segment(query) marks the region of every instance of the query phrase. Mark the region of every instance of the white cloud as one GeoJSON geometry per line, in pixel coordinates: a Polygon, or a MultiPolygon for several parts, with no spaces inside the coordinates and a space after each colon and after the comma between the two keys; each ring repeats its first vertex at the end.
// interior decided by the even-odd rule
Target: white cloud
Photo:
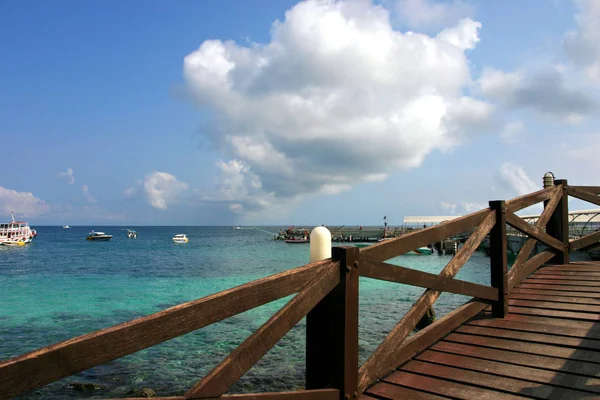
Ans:
{"type": "Polygon", "coordinates": [[[485,68],[476,85],[477,89],[486,97],[511,109],[530,108],[542,114],[567,123],[576,124],[580,122],[586,117],[598,110],[598,102],[596,98],[588,94],[584,88],[580,88],[568,82],[566,73],[560,68],[548,68],[528,71],[524,70],[508,73],[489,68],[485,68]]]}
{"type": "Polygon", "coordinates": [[[67,179],[67,183],[70,184],[74,184],[75,180],[73,173],[73,169],[72,168],[68,168],[66,172],[61,172],[56,176],[61,177],[63,177],[67,179]]]}
{"type": "Polygon", "coordinates": [[[579,10],[575,17],[577,25],[577,29],[571,31],[566,34],[563,43],[565,51],[573,63],[585,69],[586,74],[589,81],[600,86],[600,29],[599,25],[600,17],[600,2],[596,0],[576,0],[575,3],[578,6],[579,10]]]}
{"type": "Polygon", "coordinates": [[[541,189],[541,183],[537,184],[530,179],[523,167],[520,166],[513,163],[508,162],[501,165],[499,171],[499,177],[502,184],[513,192],[518,196],[524,195],[541,189]]]}
{"type": "Polygon", "coordinates": [[[361,182],[381,180],[394,171],[418,166],[431,151],[451,147],[462,132],[479,132],[491,116],[492,105],[462,95],[470,80],[469,65],[464,50],[477,44],[479,23],[468,19],[434,37],[411,32],[404,34],[391,28],[388,10],[366,1],[326,1],[306,0],[286,11],[285,20],[273,23],[270,43],[244,46],[230,41],[208,40],[184,59],[184,74],[191,96],[199,105],[210,109],[215,118],[206,134],[210,141],[231,159],[219,167],[224,175],[218,196],[246,208],[254,208],[312,193],[337,193],[361,182]],[[461,112],[461,106],[469,106],[473,113],[461,112]]]}
{"type": "Polygon", "coordinates": [[[398,0],[396,10],[400,18],[413,28],[435,28],[454,23],[460,19],[471,15],[474,12],[471,6],[459,0],[439,2],[432,0],[398,0]]]}
{"type": "Polygon", "coordinates": [[[146,176],[142,183],[148,203],[153,207],[159,209],[167,209],[170,204],[177,204],[181,195],[189,189],[189,185],[187,183],[179,181],[174,175],[164,172],[159,172],[155,171],[146,176]]]}
{"type": "Polygon", "coordinates": [[[461,207],[463,211],[464,214],[469,214],[483,209],[488,208],[488,205],[482,203],[470,202],[461,202],[461,207]]]}
{"type": "Polygon", "coordinates": [[[89,192],[89,188],[87,184],[83,184],[81,188],[83,195],[88,202],[93,204],[97,203],[97,201],[89,192]]]}
{"type": "Polygon", "coordinates": [[[447,211],[451,214],[456,214],[457,204],[446,202],[441,202],[440,204],[443,209],[447,211]]]}
{"type": "Polygon", "coordinates": [[[518,143],[521,139],[526,133],[524,125],[520,120],[515,122],[510,122],[506,124],[500,134],[502,141],[507,144],[513,144],[518,143]]]}
{"type": "Polygon", "coordinates": [[[36,197],[30,192],[18,192],[14,190],[5,188],[0,186],[0,209],[3,215],[9,215],[12,210],[18,215],[22,215],[26,217],[32,217],[44,214],[48,212],[50,208],[46,202],[36,197]]]}

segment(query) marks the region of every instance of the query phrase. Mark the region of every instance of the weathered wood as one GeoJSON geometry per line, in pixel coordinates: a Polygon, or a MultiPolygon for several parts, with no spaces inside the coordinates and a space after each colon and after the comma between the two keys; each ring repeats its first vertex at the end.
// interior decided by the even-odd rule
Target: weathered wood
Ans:
{"type": "Polygon", "coordinates": [[[530,276],[526,283],[537,284],[562,285],[575,286],[581,286],[600,287],[599,282],[594,280],[591,281],[587,280],[580,280],[568,279],[570,280],[562,279],[549,279],[537,277],[534,278],[530,276]]]}
{"type": "Polygon", "coordinates": [[[525,307],[509,306],[509,310],[511,313],[528,315],[541,316],[545,316],[569,319],[572,320],[600,321],[600,315],[596,314],[577,312],[554,310],[550,310],[537,308],[525,307]]]}
{"type": "Polygon", "coordinates": [[[490,232],[490,262],[491,286],[498,290],[498,300],[492,303],[492,315],[497,318],[504,318],[508,311],[508,291],[507,260],[506,209],[505,201],[489,201],[490,209],[496,212],[495,224],[490,232]]]}
{"type": "Polygon", "coordinates": [[[551,198],[555,195],[558,190],[556,187],[551,187],[553,188],[544,189],[509,200],[506,201],[507,212],[508,211],[513,213],[525,208],[529,207],[543,201],[547,200],[551,198]]]}
{"type": "MultiPolygon", "coordinates": [[[[549,371],[531,367],[519,366],[494,361],[477,359],[461,355],[443,353],[435,351],[427,351],[415,358],[418,360],[463,369],[473,370],[510,378],[518,377],[547,385],[557,386],[565,388],[600,393],[600,379],[577,376],[561,372],[549,371]]],[[[579,392],[571,393],[560,392],[563,396],[576,395],[582,395],[579,392]]],[[[527,395],[534,395],[534,393],[528,391],[527,395]]],[[[515,389],[515,394],[520,394],[515,389]]],[[[547,390],[552,390],[550,386],[547,390]]]]}
{"type": "Polygon", "coordinates": [[[478,225],[491,214],[491,210],[485,209],[480,211],[442,223],[432,227],[424,229],[366,247],[360,249],[361,255],[379,261],[384,261],[406,253],[421,247],[461,233],[470,229],[478,225]]]}
{"type": "Polygon", "coordinates": [[[378,397],[376,398],[391,399],[403,399],[426,400],[438,400],[447,399],[446,397],[442,397],[414,389],[406,388],[384,382],[380,382],[369,389],[367,393],[378,397]]]}
{"type": "Polygon", "coordinates": [[[510,291],[519,283],[530,274],[554,257],[554,253],[550,251],[545,251],[535,255],[524,263],[520,268],[512,267],[508,274],[508,287],[510,291]]]}
{"type": "Polygon", "coordinates": [[[600,279],[600,268],[596,271],[584,271],[560,270],[546,270],[546,268],[542,268],[536,271],[536,276],[560,276],[566,278],[564,279],[569,279],[573,278],[577,279],[578,277],[585,278],[589,278],[600,279]]]}
{"type": "Polygon", "coordinates": [[[534,332],[526,332],[514,330],[503,329],[499,329],[495,327],[484,327],[480,326],[464,325],[454,331],[460,333],[469,334],[514,340],[525,342],[539,343],[544,344],[553,344],[561,346],[569,347],[588,350],[600,351],[600,341],[596,340],[588,340],[577,338],[534,332]]]}
{"type": "Polygon", "coordinates": [[[199,382],[186,392],[185,397],[190,398],[218,397],[223,394],[261,358],[293,327],[324,297],[340,282],[339,266],[335,263],[330,263],[293,298],[239,346],[217,366],[199,382]]]}
{"type": "Polygon", "coordinates": [[[584,331],[595,332],[599,329],[598,325],[594,322],[560,318],[561,317],[553,317],[529,315],[520,315],[516,314],[514,315],[510,315],[506,318],[512,321],[533,323],[559,327],[566,327],[576,329],[580,329],[584,331]]]}
{"type": "MultiPolygon", "coordinates": [[[[395,366],[395,358],[403,342],[428,309],[435,302],[442,292],[428,289],[423,294],[413,305],[396,326],[391,331],[363,365],[359,368],[359,392],[363,391],[368,385],[388,372],[395,366]]],[[[447,277],[454,277],[490,231],[496,222],[496,216],[495,211],[489,211],[484,219],[439,275],[447,277]]]]}
{"type": "MultiPolygon", "coordinates": [[[[549,295],[553,296],[557,295],[556,291],[549,289],[541,289],[537,288],[523,287],[523,289],[520,285],[512,289],[510,293],[525,293],[530,294],[549,295]]],[[[587,292],[567,291],[561,291],[558,295],[563,296],[573,297],[585,299],[594,298],[598,298],[597,294],[587,292]]]]}
{"type": "Polygon", "coordinates": [[[507,213],[506,218],[506,222],[511,226],[521,232],[542,242],[543,243],[560,251],[564,251],[564,244],[560,241],[549,235],[537,227],[529,224],[519,217],[512,213],[507,213]]]}
{"type": "Polygon", "coordinates": [[[494,301],[498,299],[498,289],[487,286],[429,273],[387,263],[370,259],[365,257],[361,257],[360,266],[360,275],[365,277],[410,285],[430,289],[469,296],[494,301]]]}
{"type": "MultiPolygon", "coordinates": [[[[153,400],[187,400],[185,397],[181,396],[170,396],[166,397],[152,397],[153,400]]],[[[135,398],[118,398],[104,399],[107,400],[146,400],[149,398],[147,397],[137,397],[135,398]]]]}
{"type": "Polygon", "coordinates": [[[589,191],[576,186],[569,186],[567,190],[569,195],[577,198],[600,206],[600,197],[596,194],[589,191]]]}
{"type": "Polygon", "coordinates": [[[215,399],[224,400],[339,400],[339,391],[336,389],[318,389],[314,390],[301,390],[286,392],[270,392],[258,393],[236,394],[227,394],[215,399]]]}
{"type": "Polygon", "coordinates": [[[447,353],[464,355],[489,360],[550,370],[576,374],[592,377],[600,377],[600,370],[596,364],[541,355],[537,355],[500,349],[488,348],[484,348],[466,343],[449,342],[444,341],[436,343],[430,349],[447,353]]]}
{"type": "Polygon", "coordinates": [[[568,209],[568,185],[567,180],[555,180],[555,184],[560,190],[561,198],[554,212],[550,218],[546,227],[546,232],[551,236],[557,239],[564,244],[564,248],[562,251],[558,251],[556,256],[549,262],[553,264],[569,264],[569,232],[568,209]]]}
{"type": "Polygon", "coordinates": [[[517,290],[513,290],[510,295],[510,299],[532,300],[535,301],[550,301],[560,303],[569,303],[585,305],[596,305],[600,306],[600,298],[589,297],[585,298],[569,296],[550,295],[530,294],[521,292],[517,290]]]}
{"type": "Polygon", "coordinates": [[[528,319],[521,316],[510,316],[509,319],[474,319],[467,322],[467,325],[482,326],[518,331],[538,333],[542,332],[547,334],[556,335],[557,338],[568,337],[583,339],[592,339],[596,340],[600,339],[600,326],[597,330],[591,329],[585,329],[574,327],[563,326],[536,322],[530,318],[528,319]],[[518,317],[521,317],[521,319],[514,320],[518,317]]]}
{"type": "Polygon", "coordinates": [[[548,265],[543,267],[540,271],[547,271],[568,272],[600,272],[600,264],[596,263],[592,264],[576,263],[572,263],[567,265],[548,265]]]}
{"type": "MultiPolygon", "coordinates": [[[[457,333],[452,333],[443,339],[444,341],[500,349],[552,357],[563,358],[563,364],[566,359],[573,360],[584,361],[592,363],[596,363],[597,370],[599,360],[597,353],[598,352],[544,344],[528,343],[524,342],[476,335],[468,335],[457,333]]],[[[482,355],[486,351],[480,350],[482,355]]]]}
{"type": "Polygon", "coordinates": [[[600,186],[582,186],[579,185],[575,186],[568,186],[571,188],[575,188],[579,190],[588,192],[596,195],[600,195],[600,186]]]}
{"type": "MultiPolygon", "coordinates": [[[[526,240],[518,254],[508,274],[509,288],[511,288],[527,275],[529,275],[521,272],[531,253],[537,242],[536,239],[531,238],[526,240]]],[[[545,227],[562,198],[562,193],[557,186],[551,190],[553,190],[553,195],[545,205],[544,209],[535,225],[537,227],[541,229],[545,227]]]]}
{"type": "Polygon", "coordinates": [[[538,308],[553,310],[559,310],[581,312],[596,313],[600,313],[600,306],[592,305],[585,305],[578,303],[562,303],[550,301],[522,300],[524,299],[510,299],[509,302],[510,306],[538,308]]]}
{"type": "Polygon", "coordinates": [[[0,392],[11,397],[62,378],[163,342],[251,309],[297,292],[323,268],[333,264],[330,259],[283,272],[196,300],[178,305],[159,312],[105,329],[80,336],[4,361],[0,363],[0,392]]]}
{"type": "Polygon", "coordinates": [[[597,245],[600,240],[600,230],[590,234],[573,241],[574,242],[570,242],[570,251],[585,250],[585,248],[597,245]]]}
{"type": "Polygon", "coordinates": [[[415,374],[405,371],[397,371],[392,374],[384,378],[384,382],[394,383],[393,384],[450,397],[454,399],[467,399],[472,400],[487,399],[510,400],[522,400],[522,397],[512,395],[471,385],[468,385],[449,380],[439,379],[430,376],[415,374]]]}
{"type": "Polygon", "coordinates": [[[529,280],[519,285],[520,288],[540,289],[555,290],[559,294],[558,292],[566,291],[583,292],[596,293],[600,293],[600,287],[578,286],[574,285],[558,284],[545,284],[535,283],[535,280],[529,280]]]}
{"type": "Polygon", "coordinates": [[[333,247],[332,257],[340,262],[340,283],[307,315],[306,364],[306,389],[329,387],[339,389],[341,399],[352,395],[357,389],[358,353],[358,263],[359,249],[355,247],[333,247]]]}
{"type": "MultiPolygon", "coordinates": [[[[553,280],[566,282],[577,281],[600,282],[600,275],[595,276],[581,275],[583,274],[576,275],[572,273],[570,274],[554,274],[548,273],[544,274],[540,274],[536,272],[534,275],[530,275],[528,279],[541,280],[553,280]]],[[[596,284],[600,286],[600,283],[596,284]]]]}

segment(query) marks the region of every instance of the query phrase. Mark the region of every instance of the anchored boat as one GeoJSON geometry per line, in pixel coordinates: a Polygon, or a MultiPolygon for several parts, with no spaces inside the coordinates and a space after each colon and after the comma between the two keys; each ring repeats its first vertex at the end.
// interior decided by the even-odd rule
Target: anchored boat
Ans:
{"type": "Polygon", "coordinates": [[[127,229],[127,237],[131,239],[133,238],[133,239],[137,238],[137,232],[135,230],[127,229]]]}
{"type": "Polygon", "coordinates": [[[189,241],[185,234],[176,234],[173,238],[173,242],[178,243],[186,243],[189,241]]]}
{"type": "Polygon", "coordinates": [[[14,212],[11,210],[12,222],[0,224],[0,245],[13,246],[23,246],[32,242],[33,238],[37,237],[36,231],[30,228],[27,222],[15,220],[14,212]]]}
{"type": "Polygon", "coordinates": [[[103,232],[99,232],[91,231],[87,237],[87,240],[94,241],[107,241],[111,239],[113,235],[106,234],[103,232]]]}

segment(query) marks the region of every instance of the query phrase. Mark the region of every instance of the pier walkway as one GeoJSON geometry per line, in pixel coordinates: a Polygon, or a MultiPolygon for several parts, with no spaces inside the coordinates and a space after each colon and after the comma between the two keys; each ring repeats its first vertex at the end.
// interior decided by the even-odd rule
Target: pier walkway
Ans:
{"type": "Polygon", "coordinates": [[[334,247],[330,258],[279,273],[111,327],[70,339],[0,362],[0,400],[9,399],[50,383],[191,332],[278,299],[294,295],[286,304],[192,387],[166,399],[280,400],[429,399],[443,398],[464,399],[546,398],[553,399],[600,398],[600,284],[600,263],[570,263],[570,253],[600,245],[600,231],[569,241],[568,195],[600,206],[600,186],[568,186],[567,181],[550,178],[544,189],[507,201],[490,201],[489,208],[367,247],[334,247]],[[424,288],[423,292],[365,362],[359,366],[359,277],[389,281],[424,288]],[[230,394],[229,389],[303,318],[306,318],[306,372],[304,389],[284,392],[230,394]],[[469,232],[469,237],[438,275],[385,262],[421,247],[464,233],[469,232]],[[487,236],[489,238],[490,286],[454,278],[487,236]],[[415,329],[443,292],[467,296],[470,300],[414,334],[415,329]],[[510,269],[507,262],[507,225],[528,236],[510,269]],[[515,213],[542,201],[545,209],[534,223],[529,223],[515,213]]]}
{"type": "Polygon", "coordinates": [[[399,399],[483,398],[508,399],[527,397],[546,399],[583,399],[600,397],[600,297],[600,261],[542,267],[513,289],[509,297],[509,315],[502,319],[492,318],[488,310],[484,310],[408,361],[365,391],[362,400],[374,398],[399,399]]]}

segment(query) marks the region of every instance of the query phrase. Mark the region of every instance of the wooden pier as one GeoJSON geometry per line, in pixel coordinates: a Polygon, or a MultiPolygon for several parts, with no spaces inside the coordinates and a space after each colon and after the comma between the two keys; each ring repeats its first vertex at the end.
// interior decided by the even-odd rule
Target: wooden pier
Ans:
{"type": "Polygon", "coordinates": [[[600,263],[569,263],[570,252],[599,245],[600,230],[570,242],[568,235],[568,195],[599,205],[600,187],[569,186],[566,180],[555,180],[554,186],[507,201],[491,201],[489,208],[367,247],[333,247],[333,258],[292,269],[109,328],[87,334],[0,362],[0,399],[8,399],[60,379],[185,334],[275,300],[297,293],[294,297],[211,371],[191,388],[181,388],[181,395],[160,399],[303,400],[399,399],[482,398],[493,399],[534,398],[579,399],[600,397],[600,263]],[[358,362],[358,333],[359,276],[422,287],[426,289],[362,366],[358,362]],[[294,326],[306,316],[306,390],[270,393],[228,394],[230,387],[276,344],[294,326]],[[427,273],[384,262],[414,249],[458,235],[463,232],[471,232],[465,243],[439,274],[427,273]],[[488,234],[490,239],[490,286],[455,279],[456,275],[488,234]],[[465,295],[473,299],[414,334],[414,328],[443,292],[465,295]],[[507,266],[507,224],[528,236],[512,267],[507,266]],[[519,210],[544,201],[544,211],[533,225],[515,215],[519,210]],[[532,250],[539,240],[546,249],[532,256],[532,250]]]}

